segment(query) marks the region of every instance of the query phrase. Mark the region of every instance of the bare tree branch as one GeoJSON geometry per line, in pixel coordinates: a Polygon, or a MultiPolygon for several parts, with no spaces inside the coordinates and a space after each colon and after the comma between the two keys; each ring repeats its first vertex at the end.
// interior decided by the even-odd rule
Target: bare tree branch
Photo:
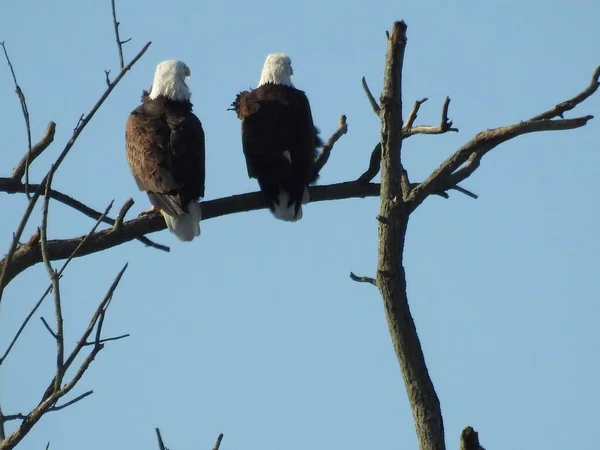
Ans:
{"type": "MultiPolygon", "coordinates": [[[[71,138],[67,143],[59,156],[54,163],[55,167],[55,170],[57,170],[75,143],[78,137],[113,90],[124,76],[143,55],[147,50],[151,44],[151,42],[147,42],[144,46],[132,60],[130,63],[123,67],[117,76],[108,86],[100,98],[92,108],[88,114],[81,116],[71,138]]],[[[44,184],[47,178],[45,178],[40,184],[44,184]]]]}
{"type": "Polygon", "coordinates": [[[600,86],[600,66],[598,66],[593,73],[589,86],[574,97],[557,105],[553,108],[530,119],[530,121],[554,119],[552,118],[559,117],[563,118],[564,113],[573,109],[584,101],[596,92],[600,86]]]}
{"type": "Polygon", "coordinates": [[[50,197],[49,193],[52,183],[54,171],[54,166],[52,165],[48,175],[45,192],[42,214],[42,224],[39,230],[42,258],[50,279],[54,298],[55,314],[57,330],[55,336],[57,347],[55,390],[59,390],[63,379],[64,345],[63,319],[61,302],[59,278],[58,274],[54,269],[48,256],[47,247],[47,223],[50,197]]]}
{"type": "Polygon", "coordinates": [[[370,90],[366,81],[365,77],[363,76],[361,81],[363,89],[375,114],[376,114],[379,118],[381,109],[379,105],[370,90]]]}
{"type": "Polygon", "coordinates": [[[460,450],[486,450],[480,445],[479,441],[478,434],[472,427],[468,426],[462,431],[460,439],[460,450]]]}
{"type": "MultiPolygon", "coordinates": [[[[44,300],[51,290],[54,284],[50,284],[46,290],[27,316],[23,322],[9,345],[0,359],[0,366],[2,365],[23,331],[32,317],[41,305],[44,300]]],[[[98,220],[94,226],[90,231],[79,243],[73,250],[59,271],[57,275],[59,279],[72,259],[73,259],[79,250],[88,240],[95,231],[112,206],[113,202],[111,202],[106,209],[103,215],[98,220]]],[[[42,320],[44,324],[52,336],[57,340],[56,334],[51,329],[43,317],[42,320]]],[[[40,251],[42,255],[42,260],[44,258],[40,241],[40,251]]],[[[32,241],[26,245],[33,245],[33,243],[38,241],[32,241]]],[[[47,254],[47,241],[45,245],[47,254]]],[[[47,260],[51,259],[46,255],[47,260]]]]}
{"type": "Polygon", "coordinates": [[[124,218],[129,210],[134,204],[134,200],[131,198],[129,198],[122,207],[115,221],[113,228],[114,229],[118,231],[121,228],[124,218]]]}
{"type": "Polygon", "coordinates": [[[223,437],[223,433],[220,433],[216,441],[214,447],[213,445],[213,450],[219,450],[221,443],[222,440],[224,436],[223,437]]]}
{"type": "MultiPolygon", "coordinates": [[[[119,30],[120,22],[117,21],[116,11],[115,0],[111,0],[111,4],[113,23],[116,41],[117,42],[119,57],[120,69],[123,69],[125,65],[124,62],[123,51],[122,47],[124,43],[128,42],[129,40],[125,41],[121,41],[119,30]]],[[[108,81],[108,72],[106,75],[108,81]]]]}
{"type": "Polygon", "coordinates": [[[417,117],[417,114],[419,110],[421,105],[427,101],[428,101],[428,98],[423,98],[423,99],[415,101],[415,103],[406,120],[403,126],[403,129],[406,130],[411,129],[417,117]]]}
{"type": "MultiPolygon", "coordinates": [[[[124,222],[122,227],[117,231],[112,228],[93,233],[86,242],[82,243],[83,237],[48,241],[48,252],[51,260],[59,260],[69,257],[78,246],[79,249],[74,257],[78,257],[99,252],[123,244],[146,234],[162,230],[167,227],[162,216],[153,215],[124,222]]],[[[207,220],[226,215],[257,210],[265,208],[264,197],[260,192],[255,192],[202,202],[203,220],[207,220]]],[[[309,187],[311,203],[316,202],[354,198],[374,197],[379,195],[379,184],[371,183],[364,185],[354,182],[347,182],[330,185],[309,187]]],[[[9,281],[26,269],[42,261],[39,243],[34,242],[20,245],[17,250],[6,276],[9,281]]],[[[4,268],[4,260],[0,260],[0,269],[4,268]]]]}
{"type": "Polygon", "coordinates": [[[409,214],[408,206],[405,202],[408,195],[405,185],[401,178],[404,169],[401,162],[401,156],[403,132],[402,127],[402,75],[403,59],[406,46],[406,25],[403,21],[395,23],[388,39],[383,90],[381,98],[381,132],[382,140],[380,214],[378,230],[378,266],[376,282],[383,299],[392,342],[398,359],[414,420],[420,449],[425,450],[445,450],[443,419],[439,401],[429,374],[415,325],[410,312],[406,289],[406,279],[402,258],[409,214]]]}
{"type": "Polygon", "coordinates": [[[95,345],[99,343],[103,343],[120,340],[131,336],[130,335],[129,333],[117,336],[108,338],[102,338],[97,340],[97,343],[96,341],[92,342],[85,342],[84,345],[85,346],[95,345]]]}
{"type": "Polygon", "coordinates": [[[594,116],[589,115],[582,117],[571,119],[544,120],[528,121],[500,128],[490,129],[479,133],[470,141],[464,145],[438,167],[428,178],[413,189],[409,198],[412,211],[429,195],[434,192],[450,189],[471,175],[477,168],[482,157],[488,152],[502,143],[521,135],[534,132],[573,129],[585,126],[594,116]],[[463,163],[467,163],[461,169],[457,170],[463,163]]]}
{"type": "Polygon", "coordinates": [[[315,175],[318,175],[328,160],[331,152],[335,144],[343,135],[347,133],[348,129],[346,116],[342,115],[339,120],[338,126],[337,130],[333,133],[324,146],[320,154],[315,163],[315,175]]]}
{"type": "Polygon", "coordinates": [[[2,409],[0,406],[0,442],[2,442],[5,438],[6,436],[5,427],[4,425],[7,420],[5,415],[3,414],[2,409]]]}
{"type": "Polygon", "coordinates": [[[157,437],[158,442],[159,450],[168,450],[168,449],[164,444],[159,428],[155,428],[155,430],[157,437]]]}
{"type": "MultiPolygon", "coordinates": [[[[48,413],[58,411],[63,409],[74,404],[87,397],[94,393],[92,389],[86,392],[69,401],[62,405],[58,405],[49,409],[45,412],[48,413]]],[[[4,421],[21,420],[25,420],[28,416],[21,413],[17,413],[19,414],[15,414],[4,416],[4,421]]]]}
{"type": "MultiPolygon", "coordinates": [[[[93,209],[81,202],[61,192],[51,189],[49,194],[51,198],[60,202],[76,210],[93,219],[98,220],[102,215],[102,213],[93,209]]],[[[11,194],[25,192],[25,184],[11,178],[4,178],[0,177],[0,192],[5,192],[11,194]]],[[[169,252],[170,250],[168,246],[156,243],[145,237],[141,236],[136,239],[148,246],[163,251],[169,252]]],[[[102,222],[115,226],[116,221],[107,216],[102,218],[102,222]]],[[[40,185],[34,184],[30,184],[30,189],[34,189],[37,190],[40,185]]]]}
{"type": "Polygon", "coordinates": [[[448,111],[450,102],[450,98],[446,97],[442,107],[442,112],[440,125],[436,126],[425,125],[413,126],[415,120],[420,106],[428,99],[426,98],[416,101],[414,106],[410,113],[408,118],[403,127],[403,136],[406,138],[416,134],[430,134],[428,135],[443,134],[449,132],[459,132],[458,128],[452,128],[453,122],[448,117],[448,111]]]}
{"type": "Polygon", "coordinates": [[[381,142],[377,143],[372,152],[370,157],[369,168],[355,181],[361,184],[365,184],[370,182],[376,177],[380,170],[381,162],[381,142]]]}
{"type": "Polygon", "coordinates": [[[42,185],[39,185],[36,190],[33,196],[29,201],[16,232],[13,236],[13,239],[6,255],[2,261],[2,269],[0,273],[0,304],[2,299],[2,295],[6,286],[10,280],[8,277],[8,273],[11,267],[12,260],[25,227],[28,222],[34,207],[42,191],[42,185]]]}
{"type": "Polygon", "coordinates": [[[353,281],[358,282],[365,283],[369,283],[375,286],[377,286],[376,281],[374,278],[363,276],[358,276],[356,275],[352,272],[350,272],[350,277],[353,281]]]}
{"type": "MultiPolygon", "coordinates": [[[[14,69],[10,59],[4,42],[0,43],[3,48],[4,54],[12,75],[15,87],[15,91],[19,99],[26,127],[27,139],[28,144],[26,157],[25,174],[26,180],[25,184],[28,185],[29,181],[28,171],[29,161],[31,159],[32,149],[32,145],[30,121],[28,109],[24,94],[18,83],[14,69]]],[[[29,191],[27,190],[26,195],[29,199],[29,191]]]]}
{"type": "MultiPolygon", "coordinates": [[[[61,387],[57,387],[56,379],[58,374],[54,376],[37,407],[27,414],[16,415],[16,418],[23,418],[22,422],[15,431],[0,442],[0,450],[12,450],[17,446],[44,414],[62,409],[90,395],[92,391],[87,392],[62,405],[56,405],[57,401],[69,393],[77,384],[99,352],[103,349],[104,344],[100,342],[99,335],[96,334],[95,344],[68,383],[61,387]]],[[[115,278],[108,291],[93,315],[88,326],[63,365],[61,372],[65,373],[85,346],[88,339],[95,327],[100,326],[99,319],[104,316],[113,296],[115,290],[120,280],[127,267],[127,263],[115,278]]]]}
{"type": "Polygon", "coordinates": [[[52,329],[45,319],[44,317],[40,317],[40,319],[47,330],[55,340],[58,340],[58,336],[57,335],[52,329]]]}
{"type": "MultiPolygon", "coordinates": [[[[38,156],[40,156],[42,152],[46,150],[53,141],[55,136],[56,124],[51,121],[48,125],[43,136],[38,143],[37,143],[26,153],[13,170],[11,177],[16,181],[20,182],[26,173],[28,168],[38,156]]],[[[25,183],[25,189],[28,185],[28,182],[25,183]]]]}

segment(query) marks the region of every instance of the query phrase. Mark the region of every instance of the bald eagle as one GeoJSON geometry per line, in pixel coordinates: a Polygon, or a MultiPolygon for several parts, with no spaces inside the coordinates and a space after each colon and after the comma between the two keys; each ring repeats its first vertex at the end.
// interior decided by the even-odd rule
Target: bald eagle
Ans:
{"type": "Polygon", "coordinates": [[[138,188],[147,193],[152,208],[140,214],[161,213],[170,231],[181,241],[190,241],[200,234],[201,211],[199,201],[204,196],[205,186],[205,137],[201,122],[192,111],[191,92],[184,80],[191,75],[190,69],[182,61],[166,60],[157,65],[150,92],[144,91],[142,95],[142,104],[132,111],[128,118],[126,126],[126,152],[128,163],[138,188]]]}
{"type": "Polygon", "coordinates": [[[260,189],[271,212],[277,219],[292,222],[302,219],[302,204],[308,203],[309,197],[307,186],[315,182],[318,176],[315,169],[317,148],[324,146],[314,125],[309,102],[304,92],[295,88],[291,80],[293,73],[290,56],[280,53],[268,54],[264,63],[258,87],[238,94],[230,109],[235,111],[241,121],[242,145],[249,177],[257,179],[260,189]]]}

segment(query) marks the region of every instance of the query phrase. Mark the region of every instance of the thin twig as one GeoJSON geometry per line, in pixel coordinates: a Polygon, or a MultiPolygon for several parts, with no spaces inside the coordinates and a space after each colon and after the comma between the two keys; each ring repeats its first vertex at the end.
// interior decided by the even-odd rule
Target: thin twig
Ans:
{"type": "MultiPolygon", "coordinates": [[[[31,149],[31,151],[26,153],[13,170],[11,177],[15,180],[20,181],[26,173],[28,167],[30,167],[33,162],[41,153],[47,149],[54,140],[56,128],[56,124],[51,121],[48,125],[41,139],[31,149]]],[[[28,181],[25,186],[29,185],[28,181]]]]}
{"type": "Polygon", "coordinates": [[[44,317],[40,317],[41,320],[43,324],[47,330],[56,341],[58,341],[58,337],[57,335],[51,328],[47,322],[44,317]]]}
{"type": "Polygon", "coordinates": [[[92,394],[93,394],[93,390],[90,390],[86,392],[67,402],[61,405],[58,405],[48,409],[48,412],[52,412],[61,410],[76,403],[92,394]]]}
{"type": "Polygon", "coordinates": [[[119,336],[107,338],[98,339],[97,341],[91,342],[86,342],[85,341],[84,346],[97,345],[103,343],[119,340],[129,337],[130,337],[130,334],[124,334],[119,336]]]}
{"type": "MultiPolygon", "coordinates": [[[[93,394],[93,390],[90,390],[61,405],[57,405],[49,408],[45,411],[46,413],[59,411],[80,401],[89,396],[93,394]]],[[[28,416],[21,413],[15,414],[4,416],[6,421],[17,420],[25,420],[28,416]]]]}
{"type": "MultiPolygon", "coordinates": [[[[83,203],[61,192],[51,189],[50,192],[50,197],[76,210],[93,219],[98,220],[103,215],[98,211],[94,210],[83,203]]],[[[0,178],[0,191],[6,192],[11,194],[24,192],[24,185],[18,181],[11,178],[0,178]]],[[[156,243],[149,239],[143,236],[135,238],[147,246],[163,251],[170,252],[170,247],[156,243]]],[[[102,218],[102,222],[106,223],[112,226],[117,222],[109,216],[102,218]]],[[[30,189],[37,189],[39,185],[30,184],[30,189]]]]}
{"type": "Polygon", "coordinates": [[[372,277],[360,276],[355,275],[353,272],[350,272],[350,277],[353,281],[357,282],[366,283],[372,284],[373,286],[377,286],[376,280],[372,277]]]}
{"type": "MultiPolygon", "coordinates": [[[[81,116],[71,138],[69,140],[61,153],[54,163],[55,167],[55,170],[57,170],[75,143],[78,137],[113,90],[124,76],[131,68],[143,55],[152,43],[148,41],[127,66],[123,67],[117,76],[106,89],[100,98],[92,108],[88,114],[81,116]]],[[[42,182],[42,184],[45,182],[45,178],[42,182]]]]}
{"type": "Polygon", "coordinates": [[[473,199],[478,199],[478,195],[472,192],[457,185],[452,187],[449,189],[455,190],[473,199]]]}
{"type": "Polygon", "coordinates": [[[556,117],[561,117],[562,119],[564,113],[573,109],[596,92],[600,86],[600,66],[598,66],[593,73],[590,83],[586,88],[574,97],[559,104],[549,110],[531,118],[530,121],[539,120],[545,120],[552,119],[556,117]]]}
{"type": "Polygon", "coordinates": [[[342,115],[339,120],[337,129],[330,137],[327,141],[322,150],[315,164],[315,177],[319,174],[322,169],[327,162],[330,156],[332,150],[335,144],[343,135],[347,133],[348,129],[346,116],[342,115]]]}
{"type": "Polygon", "coordinates": [[[370,157],[369,168],[355,181],[361,184],[366,184],[372,181],[376,177],[380,170],[381,162],[381,142],[377,143],[372,152],[370,157]]]}
{"type": "Polygon", "coordinates": [[[134,204],[134,200],[130,197],[124,204],[121,209],[117,217],[113,226],[114,231],[119,231],[122,225],[124,218],[129,210],[134,204]]]}
{"type": "MultiPolygon", "coordinates": [[[[26,158],[25,175],[26,180],[24,185],[28,186],[29,182],[29,175],[28,170],[29,162],[31,158],[32,150],[30,119],[27,105],[24,93],[18,83],[14,69],[10,59],[4,42],[0,43],[3,48],[4,54],[13,78],[16,93],[19,99],[26,127],[28,147],[26,158]]],[[[26,195],[29,199],[29,191],[27,188],[26,195]]]]}
{"type": "Polygon", "coordinates": [[[213,450],[219,450],[221,443],[221,442],[223,438],[223,433],[220,433],[216,441],[214,447],[213,445],[213,450]]]}
{"type": "Polygon", "coordinates": [[[155,430],[157,437],[158,442],[159,450],[168,450],[168,449],[164,444],[159,428],[155,428],[155,430]]]}
{"type": "MultiPolygon", "coordinates": [[[[123,69],[124,67],[124,61],[122,45],[130,40],[124,41],[126,42],[121,41],[119,31],[120,22],[117,21],[116,11],[115,0],[111,0],[112,16],[115,35],[116,40],[118,47],[119,58],[120,68],[123,69]]],[[[107,80],[108,78],[108,72],[107,74],[107,80]]]]}
{"type": "Polygon", "coordinates": [[[63,321],[60,291],[59,278],[57,273],[53,268],[47,252],[47,223],[49,208],[49,202],[50,198],[49,193],[52,184],[54,171],[54,165],[52,165],[47,178],[42,214],[42,224],[39,230],[40,238],[40,244],[43,261],[51,281],[52,290],[54,295],[54,300],[56,324],[57,330],[55,334],[57,347],[56,368],[56,379],[54,389],[58,391],[60,387],[64,373],[63,369],[64,353],[64,342],[63,321]]]}
{"type": "Polygon", "coordinates": [[[378,103],[371,92],[366,81],[365,77],[363,76],[361,81],[363,89],[375,114],[376,114],[379,118],[381,109],[378,103]]]}
{"type": "Polygon", "coordinates": [[[403,124],[403,129],[410,129],[412,128],[417,117],[418,112],[422,104],[426,102],[429,98],[423,98],[423,99],[415,101],[415,103],[406,120],[404,126],[403,124]]]}
{"type": "Polygon", "coordinates": [[[5,423],[7,420],[2,411],[1,405],[0,407],[0,442],[2,442],[5,438],[6,437],[5,430],[5,423]]]}

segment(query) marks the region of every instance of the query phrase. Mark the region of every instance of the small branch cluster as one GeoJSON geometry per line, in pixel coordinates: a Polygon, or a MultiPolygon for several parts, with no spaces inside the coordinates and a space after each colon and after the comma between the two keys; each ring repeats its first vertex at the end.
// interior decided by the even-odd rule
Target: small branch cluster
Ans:
{"type": "MultiPolygon", "coordinates": [[[[21,192],[27,195],[28,201],[23,215],[6,254],[0,265],[0,303],[5,288],[13,278],[9,272],[21,264],[20,257],[23,247],[36,248],[50,279],[49,286],[24,319],[9,344],[0,357],[0,367],[5,364],[20,336],[49,293],[53,293],[55,324],[54,329],[44,317],[39,318],[56,344],[56,360],[54,374],[37,406],[27,413],[4,414],[0,407],[0,450],[13,450],[45,414],[63,409],[91,395],[93,391],[89,390],[69,400],[60,403],[76,386],[106,342],[118,340],[130,336],[126,334],[112,337],[102,337],[103,324],[115,290],[127,267],[127,263],[116,277],[72,350],[67,353],[65,347],[65,332],[60,284],[61,277],[69,264],[87,244],[102,222],[114,224],[114,229],[119,230],[126,214],[134,203],[130,198],[121,209],[116,220],[109,219],[107,215],[112,206],[112,201],[103,213],[97,212],[80,202],[52,189],[52,182],[58,169],[76,142],[78,137],[113,90],[123,77],[148,49],[149,41],[128,65],[123,62],[122,45],[125,41],[120,40],[116,21],[115,2],[111,0],[114,25],[118,46],[121,71],[111,83],[107,78],[107,88],[87,115],[81,115],[71,137],[40,183],[33,185],[29,183],[29,167],[54,141],[57,124],[50,122],[40,141],[32,147],[29,113],[23,92],[19,85],[5,45],[1,44],[11,72],[26,124],[28,143],[28,148],[9,178],[0,178],[0,190],[10,193],[21,192]],[[79,238],[59,271],[52,266],[53,256],[52,241],[48,239],[48,218],[51,199],[55,199],[95,218],[96,222],[88,234],[79,238]],[[43,197],[41,225],[25,245],[19,242],[39,197],[43,197]],[[6,435],[5,423],[9,421],[21,421],[12,434],[6,435]],[[79,365],[74,365],[75,360],[84,353],[84,348],[89,350],[79,365]],[[66,379],[68,369],[74,369],[74,375],[66,379]]],[[[157,245],[143,237],[145,243],[157,245]]]]}

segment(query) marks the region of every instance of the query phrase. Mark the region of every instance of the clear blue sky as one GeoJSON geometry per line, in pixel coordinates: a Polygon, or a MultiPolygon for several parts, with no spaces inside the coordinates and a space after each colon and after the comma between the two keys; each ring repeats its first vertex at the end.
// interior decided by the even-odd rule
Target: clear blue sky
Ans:
{"type": "MultiPolygon", "coordinates": [[[[225,434],[222,449],[316,449],[417,448],[413,423],[377,289],[350,281],[348,273],[375,274],[378,199],[368,198],[307,205],[301,223],[276,222],[266,210],[203,221],[201,239],[184,245],[166,231],[150,236],[172,247],[169,255],[134,242],[72,263],[62,283],[67,338],[72,345],[122,264],[130,263],[106,320],[106,334],[132,333],[129,339],[107,345],[73,394],[94,388],[95,394],[67,410],[46,416],[19,448],[40,449],[49,440],[53,449],[157,448],[153,428],[159,425],[170,449],[209,449],[220,431],[225,434]]],[[[428,97],[417,122],[437,124],[444,95],[452,98],[450,114],[460,134],[411,138],[405,145],[405,162],[414,181],[424,178],[445,157],[480,130],[522,121],[581,91],[600,62],[600,3],[558,0],[433,2],[402,1],[204,2],[185,0],[135,2],[120,0],[118,8],[128,60],[150,39],[154,44],[105,103],[55,177],[55,186],[100,210],[114,198],[117,210],[130,195],[137,201],[129,217],[149,206],[145,194],[138,192],[124,158],[125,119],[152,80],[155,64],[165,59],[182,59],[192,68],[192,98],[207,135],[206,200],[256,190],[256,182],[247,178],[236,115],[226,111],[238,91],[256,85],[266,53],[287,52],[293,60],[296,85],[308,93],[316,123],[328,138],[342,113],[348,116],[349,133],[339,142],[322,174],[321,184],[353,180],[365,169],[380,127],[359,85],[363,74],[379,97],[385,49],[385,32],[397,18],[407,20],[409,37],[404,74],[405,114],[417,98],[428,97]]],[[[600,398],[598,257],[600,117],[583,129],[523,136],[493,151],[465,186],[481,195],[478,201],[453,193],[450,200],[431,198],[412,216],[405,257],[411,307],[443,410],[448,447],[455,449],[463,426],[474,425],[487,449],[592,448],[600,398]]],[[[0,15],[0,40],[6,41],[31,113],[33,140],[38,140],[50,119],[57,123],[56,142],[32,168],[32,179],[40,179],[64,145],[81,114],[88,111],[104,89],[104,68],[117,72],[118,62],[108,0],[49,1],[5,2],[0,15]]],[[[36,404],[54,370],[55,346],[37,316],[1,372],[1,400],[5,413],[26,412],[36,404]]],[[[40,264],[22,275],[6,289],[0,319],[2,349],[49,281],[40,264]]],[[[24,126],[8,70],[0,62],[0,115],[3,121],[2,176],[7,176],[26,149],[24,126]]],[[[63,238],[86,233],[94,221],[52,203],[50,238],[63,238]]],[[[0,250],[5,252],[25,205],[25,197],[1,195],[0,250]]],[[[576,109],[575,115],[600,114],[599,95],[576,109]]],[[[40,206],[25,235],[32,235],[40,216],[40,206]]],[[[52,322],[52,303],[47,302],[42,313],[52,322]]]]}

